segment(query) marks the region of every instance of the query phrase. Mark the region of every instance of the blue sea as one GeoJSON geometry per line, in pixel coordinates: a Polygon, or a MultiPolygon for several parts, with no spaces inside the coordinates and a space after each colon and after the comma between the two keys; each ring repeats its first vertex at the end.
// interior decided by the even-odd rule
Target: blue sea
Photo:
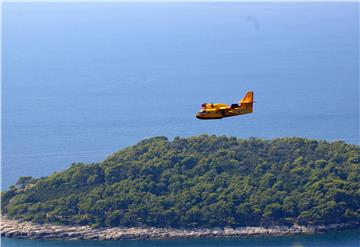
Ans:
{"type": "MultiPolygon", "coordinates": [[[[115,151],[152,136],[183,137],[204,134],[228,135],[242,138],[257,137],[269,139],[278,137],[295,136],[332,141],[339,140],[359,145],[359,3],[279,3],[2,3],[2,170],[2,191],[14,184],[19,176],[43,177],[64,170],[74,162],[99,162],[115,151]],[[204,102],[237,103],[248,89],[255,91],[254,113],[237,117],[211,121],[200,121],[194,116],[204,102]]],[[[90,246],[106,245],[165,246],[175,245],[204,246],[303,246],[350,246],[359,246],[359,234],[349,233],[311,237],[261,238],[237,240],[133,242],[113,243],[85,243],[90,246]]],[[[3,246],[82,246],[74,242],[27,241],[4,239],[3,246]]]]}
{"type": "Polygon", "coordinates": [[[82,246],[93,247],[171,247],[246,247],[326,247],[360,247],[360,230],[347,230],[340,232],[333,232],[324,234],[295,236],[273,237],[259,237],[237,238],[226,238],[204,239],[172,240],[148,240],[142,241],[138,240],[122,241],[65,241],[43,240],[19,240],[6,238],[2,240],[2,246],[11,247],[78,247],[82,246]]]}

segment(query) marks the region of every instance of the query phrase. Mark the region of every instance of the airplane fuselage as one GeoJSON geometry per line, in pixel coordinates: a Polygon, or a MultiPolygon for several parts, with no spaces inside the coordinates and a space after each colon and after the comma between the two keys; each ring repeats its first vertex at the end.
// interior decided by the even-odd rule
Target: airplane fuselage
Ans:
{"type": "Polygon", "coordinates": [[[208,105],[213,105],[213,107],[209,106],[208,108],[202,108],[202,110],[195,115],[199,119],[205,120],[210,119],[208,120],[215,119],[222,119],[220,118],[235,116],[240,115],[247,114],[252,112],[252,110],[238,107],[233,107],[222,104],[210,104],[208,105]],[[219,105],[223,105],[221,107],[217,106],[219,105]]]}
{"type": "Polygon", "coordinates": [[[246,114],[254,112],[253,111],[253,92],[249,91],[239,103],[240,104],[236,104],[228,105],[220,103],[214,104],[210,104],[206,103],[202,104],[200,112],[197,113],[196,116],[199,119],[205,120],[210,119],[221,119],[221,118],[234,116],[246,114]]]}

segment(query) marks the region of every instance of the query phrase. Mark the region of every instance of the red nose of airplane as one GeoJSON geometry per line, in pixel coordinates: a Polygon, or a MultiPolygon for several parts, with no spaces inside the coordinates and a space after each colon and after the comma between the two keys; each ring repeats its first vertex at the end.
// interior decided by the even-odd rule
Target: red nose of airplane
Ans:
{"type": "Polygon", "coordinates": [[[202,115],[204,114],[198,113],[196,114],[196,118],[200,119],[204,119],[205,117],[202,115]]]}

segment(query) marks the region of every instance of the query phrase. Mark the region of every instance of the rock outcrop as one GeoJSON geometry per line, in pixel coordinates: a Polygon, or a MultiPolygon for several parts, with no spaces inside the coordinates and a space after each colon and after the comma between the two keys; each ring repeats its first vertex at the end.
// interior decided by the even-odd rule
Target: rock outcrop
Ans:
{"type": "Polygon", "coordinates": [[[8,237],[29,239],[80,240],[124,240],[147,239],[168,239],[191,238],[216,237],[252,236],[259,235],[269,235],[273,236],[297,234],[308,234],[333,230],[349,228],[356,226],[353,224],[336,224],[317,226],[303,226],[295,225],[291,227],[283,226],[274,226],[269,228],[261,227],[241,227],[235,228],[227,227],[223,228],[203,229],[198,228],[194,229],[155,228],[153,227],[134,227],[126,228],[122,227],[100,228],[92,228],[89,226],[64,226],[49,224],[34,224],[30,222],[13,220],[2,216],[0,226],[1,236],[8,237]]]}

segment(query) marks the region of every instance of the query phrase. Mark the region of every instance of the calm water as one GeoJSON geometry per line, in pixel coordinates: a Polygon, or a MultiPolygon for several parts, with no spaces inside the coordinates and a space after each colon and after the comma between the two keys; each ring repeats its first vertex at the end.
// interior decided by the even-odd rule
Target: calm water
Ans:
{"type": "MultiPolygon", "coordinates": [[[[359,143],[358,125],[359,77],[358,4],[354,3],[290,3],[211,3],[135,3],[88,4],[70,3],[44,4],[8,4],[3,4],[2,83],[2,185],[4,190],[22,175],[43,176],[65,169],[73,162],[97,162],[118,149],[131,145],[146,137],[164,135],[169,137],[207,134],[230,135],[245,138],[252,136],[266,138],[294,136],[359,143]],[[255,113],[243,116],[214,121],[200,121],[193,116],[203,102],[236,103],[247,90],[255,90],[255,113]]],[[[204,245],[233,246],[241,243],[262,246],[271,243],[263,239],[237,241],[185,242],[191,245],[204,245]]],[[[58,242],[28,242],[6,239],[7,246],[51,246],[58,242]]],[[[280,244],[290,245],[294,239],[285,239],[280,244]]],[[[165,245],[169,242],[152,242],[148,245],[165,245]]],[[[324,238],[325,243],[333,242],[324,238]]]]}
{"type": "Polygon", "coordinates": [[[27,240],[23,240],[3,239],[2,246],[11,247],[77,247],[81,246],[94,247],[113,247],[117,246],[126,247],[170,247],[168,246],[180,247],[184,246],[191,247],[230,247],[241,246],[264,247],[356,247],[360,246],[360,230],[351,230],[353,231],[336,232],[318,235],[282,237],[259,237],[231,239],[208,239],[186,240],[136,241],[111,241],[107,242],[85,241],[49,241],[27,240]]]}

